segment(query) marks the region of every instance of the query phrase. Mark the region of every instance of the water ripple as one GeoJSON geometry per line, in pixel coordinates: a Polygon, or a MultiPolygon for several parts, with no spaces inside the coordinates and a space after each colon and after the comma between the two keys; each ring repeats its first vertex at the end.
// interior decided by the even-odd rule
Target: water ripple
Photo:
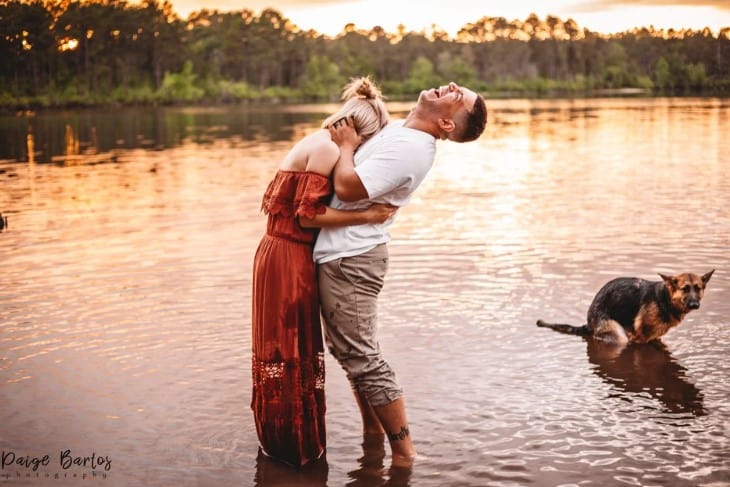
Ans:
{"type": "MultiPolygon", "coordinates": [[[[226,123],[176,147],[158,151],[115,150],[113,160],[90,164],[28,164],[2,160],[0,207],[11,226],[0,234],[0,424],[0,447],[28,454],[65,448],[103,452],[114,457],[118,485],[494,485],[727,485],[730,408],[727,388],[730,299],[727,273],[730,181],[729,106],[723,101],[697,105],[692,100],[496,101],[494,127],[476,144],[440,144],[437,163],[410,206],[400,211],[392,228],[391,265],[379,306],[380,344],[406,390],[412,431],[423,459],[407,476],[389,470],[386,450],[361,444],[351,392],[339,366],[327,356],[328,452],[326,465],[309,472],[293,472],[256,456],[256,439],[250,412],[250,291],[253,253],[266,223],[259,211],[261,193],[290,141],[217,139],[226,123]],[[704,272],[716,267],[702,306],[663,339],[666,347],[607,356],[584,340],[534,327],[537,318],[581,324],[593,295],[609,278],[629,274],[654,280],[657,272],[704,272]]],[[[296,135],[312,126],[290,127],[296,135]]]]}

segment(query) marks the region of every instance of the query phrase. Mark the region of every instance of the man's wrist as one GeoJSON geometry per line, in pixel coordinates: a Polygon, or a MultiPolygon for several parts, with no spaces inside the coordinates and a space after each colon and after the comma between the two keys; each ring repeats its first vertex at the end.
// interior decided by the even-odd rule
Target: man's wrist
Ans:
{"type": "Polygon", "coordinates": [[[346,146],[342,146],[340,149],[340,159],[342,160],[344,155],[345,156],[349,156],[344,158],[345,159],[351,161],[349,162],[354,162],[353,159],[354,157],[355,147],[346,146]]]}

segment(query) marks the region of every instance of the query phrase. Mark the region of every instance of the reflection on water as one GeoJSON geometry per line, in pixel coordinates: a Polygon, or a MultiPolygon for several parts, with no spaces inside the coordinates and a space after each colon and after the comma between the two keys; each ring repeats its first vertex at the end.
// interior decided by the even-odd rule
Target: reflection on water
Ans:
{"type": "Polygon", "coordinates": [[[619,393],[612,396],[627,400],[639,394],[648,394],[659,401],[662,406],[663,411],[673,413],[689,413],[695,416],[701,416],[707,413],[703,408],[703,396],[700,390],[686,378],[687,369],[680,365],[663,343],[658,341],[643,345],[633,344],[623,348],[610,345],[591,339],[586,339],[588,360],[597,367],[592,370],[619,393]]]}
{"type": "MultiPolygon", "coordinates": [[[[0,235],[0,450],[24,456],[48,453],[54,462],[44,471],[62,474],[57,453],[69,449],[77,455],[106,455],[113,461],[109,485],[390,485],[435,486],[596,485],[723,485],[730,482],[728,463],[730,300],[728,249],[730,245],[730,101],[717,99],[608,99],[600,100],[491,100],[489,129],[477,143],[440,143],[435,166],[409,206],[400,211],[392,228],[391,265],[379,306],[380,344],[405,388],[412,433],[421,456],[412,471],[390,471],[387,449],[377,442],[363,442],[351,391],[339,366],[327,356],[327,460],[310,471],[294,472],[259,457],[250,409],[250,291],[253,254],[266,224],[259,210],[262,192],[292,141],[317,126],[328,106],[125,109],[0,116],[0,210],[10,224],[0,235]],[[554,317],[579,323],[596,291],[611,277],[654,275],[717,268],[700,308],[663,338],[664,347],[630,347],[618,354],[534,326],[536,319],[554,317]]],[[[0,482],[18,482],[15,469],[0,471],[0,482]]],[[[392,104],[397,118],[409,106],[392,104]]]]}
{"type": "Polygon", "coordinates": [[[256,460],[256,473],[254,479],[254,486],[259,487],[279,485],[286,486],[322,487],[327,485],[328,473],[329,468],[325,459],[313,462],[301,470],[296,470],[273,460],[266,456],[259,450],[256,460]]]}
{"type": "Polygon", "coordinates": [[[370,434],[364,436],[361,444],[362,454],[357,460],[359,464],[357,468],[348,472],[348,478],[347,487],[367,487],[371,486],[394,487],[404,487],[410,485],[413,468],[393,467],[388,466],[386,460],[386,453],[385,440],[384,435],[370,434]]]}
{"type": "MultiPolygon", "coordinates": [[[[385,440],[383,436],[364,436],[361,446],[361,455],[357,459],[357,468],[347,472],[347,487],[406,487],[411,485],[411,478],[413,470],[409,468],[389,467],[386,456],[385,440]]],[[[326,457],[309,465],[299,471],[288,467],[265,456],[259,451],[256,460],[256,471],[253,484],[258,487],[283,486],[301,486],[320,487],[328,485],[329,466],[326,457]]]]}
{"type": "MultiPolygon", "coordinates": [[[[205,108],[123,108],[111,110],[99,110],[63,111],[39,115],[34,113],[0,117],[0,160],[9,160],[63,163],[69,161],[80,163],[84,161],[78,155],[108,154],[109,158],[118,151],[138,148],[161,150],[177,147],[186,143],[207,144],[220,139],[235,141],[290,141],[296,134],[294,128],[300,124],[316,124],[331,106],[321,104],[304,111],[285,106],[277,108],[252,106],[209,109],[205,108]],[[28,135],[41,143],[24,143],[28,135]]],[[[90,159],[99,161],[104,159],[96,157],[90,159]]]]}

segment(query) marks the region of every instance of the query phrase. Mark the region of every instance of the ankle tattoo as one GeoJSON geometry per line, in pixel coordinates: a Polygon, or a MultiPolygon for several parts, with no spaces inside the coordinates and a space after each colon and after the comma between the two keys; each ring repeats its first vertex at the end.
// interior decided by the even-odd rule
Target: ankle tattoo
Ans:
{"type": "Polygon", "coordinates": [[[395,433],[388,433],[388,437],[391,442],[403,440],[407,437],[409,436],[409,428],[406,426],[401,426],[401,428],[399,432],[395,433]]]}

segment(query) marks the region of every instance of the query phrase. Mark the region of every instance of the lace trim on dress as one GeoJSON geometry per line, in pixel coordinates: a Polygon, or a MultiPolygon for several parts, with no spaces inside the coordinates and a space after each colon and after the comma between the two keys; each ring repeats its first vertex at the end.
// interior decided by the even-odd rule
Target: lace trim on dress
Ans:
{"type": "Polygon", "coordinates": [[[262,200],[261,210],[266,214],[273,215],[279,215],[284,217],[301,216],[311,219],[316,215],[325,213],[330,193],[331,184],[328,178],[315,173],[295,173],[279,172],[269,184],[262,200]],[[288,184],[297,185],[294,191],[284,189],[281,187],[288,184]]]}
{"type": "Polygon", "coordinates": [[[265,198],[262,204],[261,210],[266,214],[271,215],[276,215],[285,217],[300,216],[311,219],[315,216],[326,212],[326,203],[322,201],[323,197],[317,198],[307,198],[302,200],[296,205],[289,200],[280,199],[275,197],[265,198]]]}
{"type": "Polygon", "coordinates": [[[260,360],[252,356],[253,383],[255,387],[261,386],[268,389],[274,387],[281,392],[285,385],[295,381],[295,373],[299,368],[299,386],[305,390],[309,388],[323,390],[325,382],[325,372],[324,353],[322,352],[307,360],[292,359],[273,362],[260,360]]]}

